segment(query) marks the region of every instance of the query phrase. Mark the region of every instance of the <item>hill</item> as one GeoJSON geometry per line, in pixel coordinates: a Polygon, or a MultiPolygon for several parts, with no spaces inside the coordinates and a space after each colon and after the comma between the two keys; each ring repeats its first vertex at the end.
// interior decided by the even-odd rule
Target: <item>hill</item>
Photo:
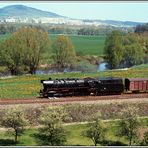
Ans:
{"type": "Polygon", "coordinates": [[[4,18],[11,17],[29,17],[33,18],[44,17],[62,17],[62,16],[55,13],[44,11],[37,9],[29,7],[22,5],[11,5],[0,9],[0,17],[6,17],[4,18]]]}
{"type": "Polygon", "coordinates": [[[85,19],[87,20],[82,20],[86,23],[90,23],[94,22],[99,23],[105,26],[109,26],[120,27],[135,27],[135,26],[144,24],[146,23],[139,22],[127,21],[123,21],[109,20],[89,20],[85,19]]]}
{"type": "Polygon", "coordinates": [[[89,25],[97,26],[106,27],[108,28],[109,26],[114,27],[125,27],[123,28],[130,27],[134,27],[140,24],[145,24],[141,22],[124,21],[108,20],[94,20],[90,18],[89,20],[85,19],[76,19],[70,18],[67,16],[62,16],[58,14],[51,12],[44,11],[30,7],[29,7],[22,5],[11,5],[0,9],[0,22],[4,22],[23,23],[44,23],[53,24],[57,24],[78,25],[82,26],[80,25],[91,26],[89,25]],[[34,21],[31,21],[32,20],[34,21]]]}

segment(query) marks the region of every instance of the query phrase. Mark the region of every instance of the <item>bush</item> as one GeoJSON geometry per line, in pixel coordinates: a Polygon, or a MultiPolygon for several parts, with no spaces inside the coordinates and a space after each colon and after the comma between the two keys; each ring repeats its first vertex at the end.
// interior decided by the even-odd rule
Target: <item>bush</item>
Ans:
{"type": "Polygon", "coordinates": [[[142,142],[141,145],[146,146],[148,146],[148,132],[147,130],[144,134],[144,137],[142,142]]]}
{"type": "Polygon", "coordinates": [[[39,132],[35,136],[38,140],[39,143],[45,145],[53,145],[51,146],[60,145],[64,145],[64,144],[66,141],[66,134],[65,130],[62,126],[62,120],[65,115],[63,111],[58,109],[56,110],[52,110],[49,108],[48,110],[44,111],[40,118],[40,123],[42,126],[43,127],[39,128],[39,132]]]}
{"type": "Polygon", "coordinates": [[[96,147],[97,144],[101,144],[101,143],[104,139],[105,129],[103,124],[104,123],[99,120],[97,119],[96,118],[95,122],[88,124],[88,128],[85,132],[84,136],[85,136],[91,139],[96,147]]]}
{"type": "Polygon", "coordinates": [[[18,138],[18,136],[22,134],[24,132],[24,128],[27,124],[27,121],[24,114],[21,110],[18,110],[14,108],[15,109],[7,110],[1,118],[0,124],[2,127],[9,128],[13,129],[14,133],[13,136],[14,134],[14,139],[15,143],[17,142],[18,138]]]}

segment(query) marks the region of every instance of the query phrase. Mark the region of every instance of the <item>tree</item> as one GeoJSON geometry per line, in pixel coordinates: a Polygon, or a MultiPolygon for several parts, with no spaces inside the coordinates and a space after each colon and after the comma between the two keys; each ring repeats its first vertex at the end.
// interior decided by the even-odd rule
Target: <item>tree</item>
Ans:
{"type": "Polygon", "coordinates": [[[130,67],[134,65],[143,63],[144,61],[145,53],[145,49],[146,47],[144,38],[140,35],[135,34],[131,33],[129,34],[125,36],[124,35],[123,46],[124,52],[123,65],[126,67],[130,67]]]}
{"type": "Polygon", "coordinates": [[[23,64],[23,51],[21,47],[21,45],[18,39],[13,36],[11,36],[11,37],[7,39],[3,42],[0,45],[0,65],[5,66],[9,69],[12,75],[16,75],[20,73],[20,68],[23,64]]]}
{"type": "Polygon", "coordinates": [[[135,29],[135,33],[141,33],[148,32],[148,23],[147,23],[143,25],[137,25],[135,29]]]}
{"type": "Polygon", "coordinates": [[[4,114],[3,117],[1,117],[0,125],[3,127],[8,128],[10,128],[14,130],[14,140],[16,143],[18,139],[18,135],[19,136],[24,132],[24,128],[27,124],[27,119],[26,121],[24,113],[20,110],[12,109],[10,110],[11,109],[7,110],[4,114]]]}
{"type": "Polygon", "coordinates": [[[7,24],[1,23],[0,26],[0,34],[6,34],[7,33],[7,29],[5,28],[7,28],[6,25],[7,24]]]}
{"type": "Polygon", "coordinates": [[[64,68],[70,67],[74,65],[76,60],[76,54],[74,48],[74,47],[71,42],[69,38],[63,35],[59,35],[61,36],[58,36],[52,46],[54,55],[53,58],[56,65],[59,71],[60,70],[64,70],[64,68]]]}
{"type": "Polygon", "coordinates": [[[146,58],[145,54],[146,52],[146,42],[143,36],[133,33],[129,33],[125,35],[120,35],[122,34],[118,31],[113,31],[112,33],[108,35],[105,44],[105,49],[106,59],[111,69],[114,68],[126,67],[130,67],[137,64],[142,64],[146,58]]]}
{"type": "Polygon", "coordinates": [[[145,37],[146,46],[144,47],[146,47],[145,50],[145,63],[148,63],[148,31],[147,34],[145,37]]]}
{"type": "Polygon", "coordinates": [[[97,144],[101,143],[103,141],[104,137],[104,133],[105,129],[102,122],[98,120],[95,120],[95,122],[89,124],[88,127],[88,128],[85,133],[85,136],[91,139],[92,139],[93,143],[94,141],[95,146],[97,146],[97,144]]]}
{"type": "Polygon", "coordinates": [[[24,53],[24,57],[23,62],[28,68],[29,66],[29,73],[34,74],[38,66],[41,56],[41,54],[44,50],[46,48],[49,46],[49,40],[48,33],[41,30],[39,30],[35,28],[23,28],[14,33],[14,37],[19,38],[19,40],[22,46],[24,53]]]}
{"type": "Polygon", "coordinates": [[[125,110],[123,110],[123,112],[121,114],[121,121],[119,123],[118,135],[120,136],[124,136],[128,139],[129,143],[129,146],[131,146],[134,139],[137,138],[137,131],[139,124],[137,117],[137,114],[138,110],[134,107],[129,107],[125,110]]]}
{"type": "Polygon", "coordinates": [[[40,143],[44,144],[45,145],[53,145],[51,146],[59,145],[63,145],[66,140],[66,134],[65,130],[62,126],[62,119],[64,115],[63,111],[59,110],[58,111],[54,110],[50,110],[49,108],[49,110],[44,112],[40,119],[41,126],[42,125],[44,126],[39,129],[39,132],[36,136],[40,143]]]}
{"type": "Polygon", "coordinates": [[[123,63],[124,61],[124,67],[131,67],[131,66],[140,64],[144,62],[144,52],[140,45],[136,43],[131,45],[126,45],[124,48],[125,52],[124,53],[124,58],[123,63]]]}
{"type": "Polygon", "coordinates": [[[123,52],[122,43],[122,39],[121,32],[119,31],[113,31],[109,34],[108,35],[105,42],[105,49],[104,49],[105,51],[106,59],[109,65],[109,66],[111,69],[120,67],[121,62],[123,58],[123,52]]]}
{"type": "Polygon", "coordinates": [[[16,75],[19,74],[20,70],[24,67],[27,69],[29,69],[29,73],[34,74],[38,66],[41,56],[41,54],[44,50],[49,44],[49,40],[48,35],[46,32],[39,30],[38,30],[35,28],[22,28],[16,32],[10,37],[3,42],[0,48],[0,61],[1,65],[7,66],[7,67],[11,72],[12,75],[16,75]]]}

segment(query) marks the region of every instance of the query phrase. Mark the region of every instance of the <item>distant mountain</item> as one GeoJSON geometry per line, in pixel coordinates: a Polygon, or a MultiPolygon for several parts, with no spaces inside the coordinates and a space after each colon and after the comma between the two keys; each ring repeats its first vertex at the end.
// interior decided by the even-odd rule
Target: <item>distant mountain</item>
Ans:
{"type": "Polygon", "coordinates": [[[93,21],[98,22],[106,25],[119,26],[124,26],[133,27],[139,25],[144,24],[146,23],[138,22],[127,21],[123,21],[109,20],[84,20],[84,22],[95,22],[93,21]]]}
{"type": "Polygon", "coordinates": [[[62,16],[58,14],[51,12],[44,11],[30,7],[29,7],[22,5],[11,5],[0,9],[0,23],[3,22],[10,22],[32,23],[45,23],[52,24],[56,24],[79,25],[89,25],[100,26],[104,26],[109,27],[107,26],[116,27],[134,27],[140,24],[145,24],[140,22],[124,21],[106,20],[99,20],[77,19],[73,19],[68,17],[62,16]]]}
{"type": "Polygon", "coordinates": [[[141,24],[145,24],[140,22],[124,21],[120,21],[108,20],[104,20],[106,21],[102,21],[102,22],[114,25],[119,25],[132,26],[136,26],[141,24]]]}
{"type": "Polygon", "coordinates": [[[0,9],[0,18],[13,17],[27,17],[31,18],[46,17],[64,17],[55,13],[44,11],[29,7],[22,5],[10,5],[12,6],[7,6],[3,8],[0,9]]]}

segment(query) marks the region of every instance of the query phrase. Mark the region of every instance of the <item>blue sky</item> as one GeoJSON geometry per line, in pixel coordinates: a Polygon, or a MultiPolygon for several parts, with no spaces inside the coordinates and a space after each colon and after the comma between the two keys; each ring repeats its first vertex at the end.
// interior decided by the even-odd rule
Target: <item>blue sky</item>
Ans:
{"type": "Polygon", "coordinates": [[[24,2],[20,1],[18,2],[2,1],[4,2],[0,2],[0,8],[10,5],[21,4],[39,9],[56,13],[61,15],[66,16],[73,18],[82,19],[92,19],[111,20],[131,21],[146,22],[148,22],[148,2],[103,2],[90,2],[92,1],[82,2],[72,1],[70,2],[57,2],[59,1],[53,2],[41,2],[43,1],[37,2],[24,2]]]}

